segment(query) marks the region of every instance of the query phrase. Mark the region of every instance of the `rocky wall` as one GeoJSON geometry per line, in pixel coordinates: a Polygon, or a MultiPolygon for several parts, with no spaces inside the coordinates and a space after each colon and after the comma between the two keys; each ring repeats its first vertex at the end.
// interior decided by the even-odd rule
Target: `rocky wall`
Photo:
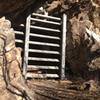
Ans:
{"type": "Polygon", "coordinates": [[[34,93],[30,90],[25,82],[25,81],[22,74],[22,60],[21,53],[22,49],[20,48],[16,48],[15,43],[15,34],[13,28],[11,28],[11,24],[9,20],[5,19],[5,17],[1,17],[3,18],[0,18],[0,99],[3,100],[19,100],[21,98],[25,98],[27,100],[31,100],[31,99],[33,100],[33,95],[34,93]]]}

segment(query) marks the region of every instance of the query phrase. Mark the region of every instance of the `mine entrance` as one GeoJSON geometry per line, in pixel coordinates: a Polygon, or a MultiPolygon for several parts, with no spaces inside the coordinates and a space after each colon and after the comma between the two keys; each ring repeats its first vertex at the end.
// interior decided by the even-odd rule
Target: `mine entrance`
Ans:
{"type": "MultiPolygon", "coordinates": [[[[26,22],[25,31],[23,32],[16,31],[16,44],[20,46],[21,43],[21,45],[22,49],[24,44],[24,50],[23,67],[23,73],[26,79],[29,78],[62,78],[62,80],[65,76],[65,55],[66,37],[66,28],[67,18],[66,14],[62,14],[64,15],[60,18],[60,17],[49,16],[41,14],[33,13],[32,14],[28,16],[26,22]],[[21,35],[24,39],[24,42],[21,37],[21,35]],[[25,33],[24,37],[23,34],[23,33],[25,33]],[[20,35],[17,35],[18,34],[20,35]]],[[[19,26],[22,27],[24,26],[19,26]]]]}

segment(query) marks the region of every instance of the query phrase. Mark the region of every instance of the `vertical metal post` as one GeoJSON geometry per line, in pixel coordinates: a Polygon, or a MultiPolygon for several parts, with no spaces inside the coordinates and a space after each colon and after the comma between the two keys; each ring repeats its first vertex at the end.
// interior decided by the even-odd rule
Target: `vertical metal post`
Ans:
{"type": "Polygon", "coordinates": [[[65,14],[63,14],[63,18],[62,31],[62,42],[61,55],[61,78],[62,80],[65,79],[65,64],[66,50],[66,39],[67,25],[67,15],[65,14]]]}
{"type": "Polygon", "coordinates": [[[31,16],[30,14],[27,18],[26,23],[26,28],[25,39],[25,43],[24,52],[24,56],[23,69],[23,75],[25,76],[27,72],[28,60],[28,53],[29,45],[29,41],[30,27],[30,20],[31,16]]]}

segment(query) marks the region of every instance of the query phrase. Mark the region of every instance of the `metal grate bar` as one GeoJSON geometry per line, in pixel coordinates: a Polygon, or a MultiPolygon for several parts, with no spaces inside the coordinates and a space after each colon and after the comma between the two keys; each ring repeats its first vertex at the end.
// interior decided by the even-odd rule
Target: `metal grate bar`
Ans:
{"type": "Polygon", "coordinates": [[[63,14],[63,24],[62,37],[62,42],[61,55],[61,78],[62,80],[65,79],[65,68],[66,58],[65,60],[66,56],[66,40],[67,26],[67,15],[65,14],[63,14]]]}
{"type": "MultiPolygon", "coordinates": [[[[60,28],[62,23],[61,22],[61,18],[49,16],[33,13],[33,14],[28,16],[27,19],[26,24],[25,41],[24,61],[23,68],[23,74],[25,77],[26,78],[59,78],[58,71],[61,70],[61,76],[62,78],[64,73],[65,67],[65,58],[64,60],[65,55],[65,51],[62,50],[62,52],[60,52],[60,49],[64,49],[65,50],[65,44],[63,45],[60,44],[65,43],[66,35],[65,36],[65,31],[63,28],[63,33],[61,37],[61,30],[60,28]],[[46,25],[51,25],[48,27],[46,27],[46,25]],[[32,23],[34,20],[35,24],[32,23]],[[41,25],[41,26],[39,25],[40,23],[41,25]],[[53,27],[57,26],[56,27],[56,28],[53,27]],[[61,58],[61,59],[59,58],[60,56],[61,58]],[[62,40],[61,38],[62,36],[62,40]],[[63,64],[64,62],[64,66],[63,64]],[[44,24],[41,24],[42,23],[44,24]],[[41,40],[42,39],[44,40],[41,40]],[[60,43],[61,42],[63,43],[60,43]],[[51,72],[52,71],[54,72],[51,72]]],[[[20,35],[24,33],[15,31],[15,33],[20,35]]],[[[65,25],[64,21],[64,17],[63,20],[63,25],[65,25]]],[[[65,29],[65,26],[64,27],[65,29]]]]}
{"type": "Polygon", "coordinates": [[[29,49],[29,52],[41,53],[52,54],[60,54],[60,53],[56,51],[52,51],[42,50],[33,49],[29,49]]]}
{"type": "Polygon", "coordinates": [[[58,44],[49,43],[39,42],[33,41],[29,41],[30,44],[39,45],[51,46],[56,47],[60,47],[60,45],[58,44]]]}
{"type": "Polygon", "coordinates": [[[43,58],[32,57],[28,57],[28,60],[33,60],[38,61],[42,61],[55,62],[59,62],[59,60],[57,59],[43,58]]]}
{"type": "Polygon", "coordinates": [[[36,26],[31,25],[30,27],[34,29],[42,30],[54,32],[60,32],[60,30],[53,29],[49,28],[47,28],[36,26]]]}
{"type": "Polygon", "coordinates": [[[59,67],[57,66],[46,66],[34,65],[28,65],[28,70],[30,70],[34,69],[32,70],[37,69],[59,69],[59,67]]]}
{"type": "Polygon", "coordinates": [[[24,35],[24,33],[19,31],[15,31],[14,30],[15,34],[24,35]]]}
{"type": "Polygon", "coordinates": [[[15,39],[15,42],[18,43],[24,43],[24,41],[23,40],[15,39]]]}
{"type": "Polygon", "coordinates": [[[27,18],[26,23],[26,30],[25,43],[24,56],[23,70],[23,75],[26,76],[28,63],[28,53],[29,45],[28,41],[29,41],[30,27],[30,20],[31,16],[30,14],[27,18]]]}
{"type": "Polygon", "coordinates": [[[32,14],[32,15],[45,18],[49,19],[58,20],[56,21],[61,21],[61,18],[49,16],[39,14],[35,13],[32,14]]]}
{"type": "Polygon", "coordinates": [[[58,37],[53,36],[43,35],[32,33],[30,33],[30,36],[38,37],[51,39],[55,39],[60,40],[60,38],[58,37]]]}
{"type": "Polygon", "coordinates": [[[31,20],[39,22],[43,22],[43,23],[56,25],[61,25],[61,23],[50,21],[44,20],[33,18],[31,18],[31,20]]]}

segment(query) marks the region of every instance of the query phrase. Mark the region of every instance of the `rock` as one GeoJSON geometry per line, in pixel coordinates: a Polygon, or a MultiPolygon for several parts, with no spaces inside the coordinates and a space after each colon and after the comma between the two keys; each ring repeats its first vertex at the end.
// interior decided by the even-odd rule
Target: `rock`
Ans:
{"type": "Polygon", "coordinates": [[[34,95],[33,91],[30,90],[26,84],[22,74],[22,69],[21,71],[22,66],[22,62],[21,53],[22,49],[20,48],[16,48],[15,43],[15,35],[13,29],[11,29],[11,24],[9,20],[6,20],[4,17],[0,19],[0,42],[1,40],[0,45],[1,48],[0,55],[1,53],[0,58],[1,58],[0,61],[0,90],[3,94],[4,95],[0,95],[0,98],[2,98],[2,100],[18,100],[21,96],[21,98],[23,97],[28,99],[26,100],[32,100],[33,97],[34,99],[34,95]],[[3,98],[6,97],[5,99],[3,98]]]}
{"type": "Polygon", "coordinates": [[[71,69],[72,73],[73,71],[74,76],[80,76],[86,79],[90,79],[92,74],[93,77],[93,75],[99,79],[99,75],[96,75],[95,72],[99,70],[100,70],[100,55],[99,57],[100,53],[100,1],[98,0],[53,0],[47,9],[48,13],[59,12],[59,13],[63,13],[63,12],[67,14],[68,18],[67,29],[67,37],[66,41],[67,45],[66,46],[66,61],[70,66],[69,70],[71,69]]]}
{"type": "Polygon", "coordinates": [[[72,71],[77,73],[80,72],[80,73],[83,72],[83,68],[85,70],[87,69],[86,64],[86,54],[85,54],[87,51],[85,40],[88,38],[87,35],[86,33],[85,35],[85,27],[88,25],[86,24],[90,25],[90,22],[83,18],[87,18],[82,15],[88,16],[86,14],[86,13],[81,14],[83,13],[81,13],[78,17],[78,18],[75,17],[70,20],[71,27],[67,30],[69,31],[67,35],[67,46],[66,51],[67,55],[66,53],[66,58],[70,64],[72,71]],[[82,21],[81,19],[82,17],[82,21]]]}
{"type": "Polygon", "coordinates": [[[11,25],[10,21],[6,20],[5,17],[2,17],[0,20],[0,36],[2,37],[1,40],[2,38],[5,43],[5,50],[8,51],[11,49],[13,49],[15,46],[15,36],[14,31],[11,27],[11,25]]]}
{"type": "Polygon", "coordinates": [[[14,46],[15,48],[15,42],[13,41],[15,41],[14,37],[15,39],[14,35],[15,34],[10,31],[11,26],[10,21],[6,20],[4,17],[0,19],[0,98],[3,100],[16,100],[16,96],[9,92],[8,91],[6,88],[6,84],[4,76],[5,72],[5,68],[4,68],[6,65],[6,61],[4,61],[4,57],[6,50],[8,53],[8,49],[7,48],[9,47],[9,50],[13,48],[14,46]],[[11,44],[13,45],[9,46],[11,41],[13,43],[11,44]],[[9,33],[8,31],[9,29],[9,33]]]}
{"type": "Polygon", "coordinates": [[[100,8],[99,7],[95,7],[93,11],[92,9],[93,5],[93,1],[92,3],[89,4],[91,5],[87,5],[87,9],[88,7],[92,10],[86,10],[86,3],[85,6],[83,2],[83,4],[85,8],[83,9],[84,10],[80,9],[80,13],[79,13],[75,16],[74,17],[70,17],[70,19],[67,36],[67,46],[66,50],[67,54],[66,53],[66,58],[70,64],[71,66],[72,71],[76,74],[76,73],[80,73],[80,75],[81,75],[85,74],[85,76],[87,72],[88,75],[87,76],[89,76],[90,70],[88,69],[92,69],[92,71],[100,70],[99,68],[100,64],[99,61],[100,63],[100,56],[98,56],[100,52],[99,53],[100,47],[100,38],[99,40],[100,36],[100,20],[99,22],[100,16],[99,17],[100,12],[100,8]],[[92,35],[93,36],[89,36],[89,34],[87,34],[86,28],[87,28],[91,31],[92,35]],[[94,34],[92,33],[93,31],[94,33],[94,34]]]}
{"type": "Polygon", "coordinates": [[[49,14],[54,12],[60,10],[62,5],[63,5],[64,1],[65,0],[53,0],[51,4],[48,5],[47,11],[49,14]]]}
{"type": "Polygon", "coordinates": [[[89,80],[88,82],[84,82],[83,84],[84,90],[89,90],[91,92],[97,92],[98,90],[98,86],[97,82],[93,80],[89,80]]]}

